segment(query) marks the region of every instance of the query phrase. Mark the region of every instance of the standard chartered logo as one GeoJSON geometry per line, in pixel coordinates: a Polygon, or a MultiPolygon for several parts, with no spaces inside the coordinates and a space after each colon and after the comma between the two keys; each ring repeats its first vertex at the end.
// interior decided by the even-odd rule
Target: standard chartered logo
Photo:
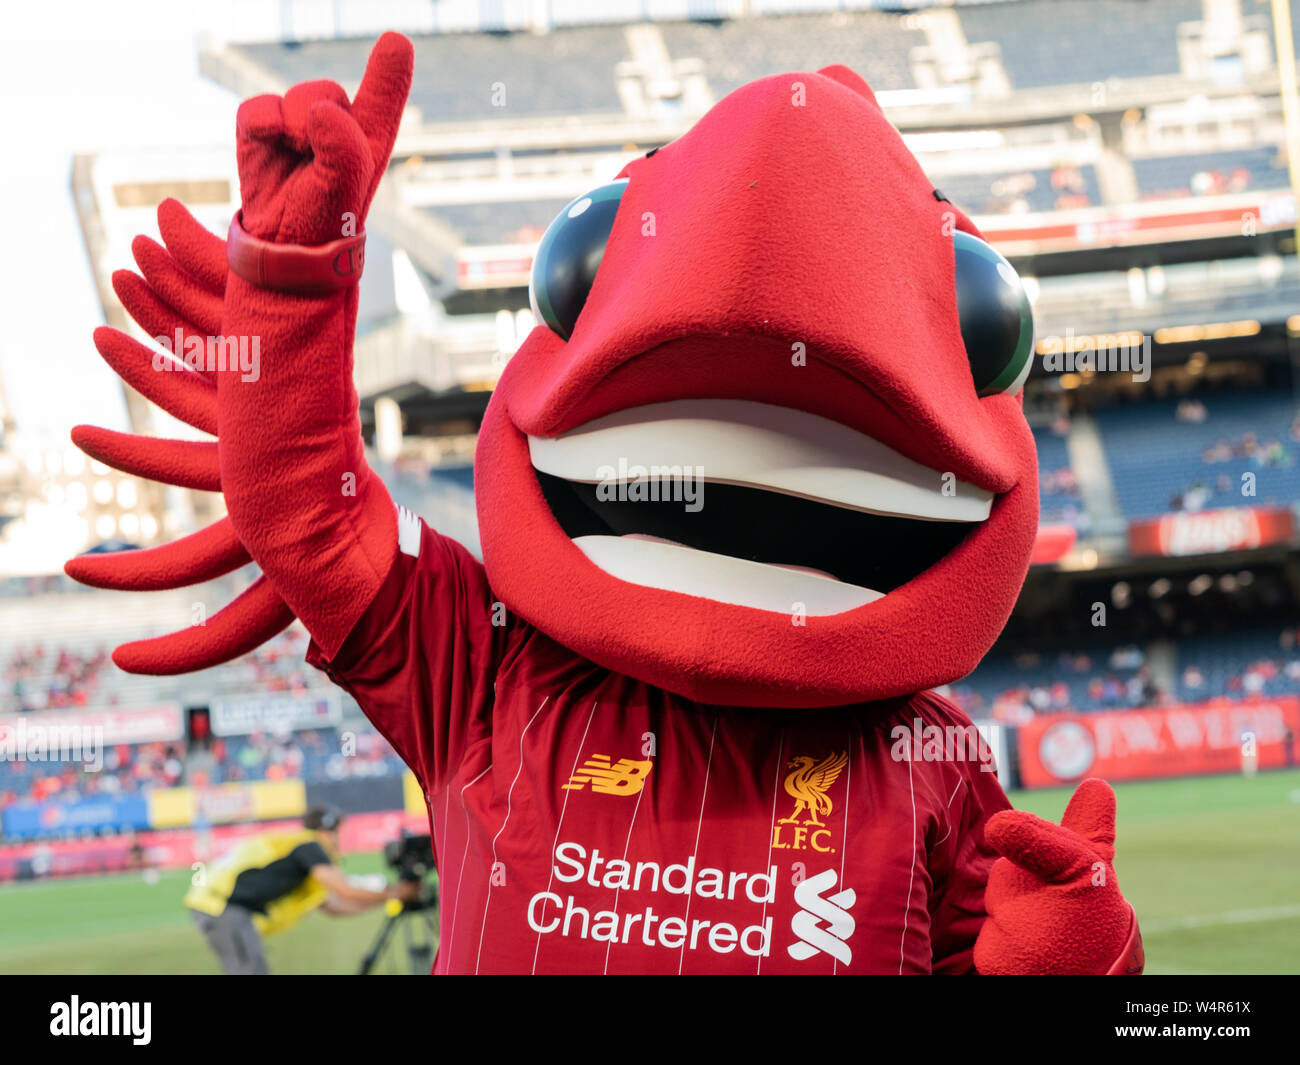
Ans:
{"type": "Polygon", "coordinates": [[[820,953],[828,954],[846,966],[851,962],[852,954],[847,942],[855,928],[855,920],[848,910],[856,901],[856,892],[850,887],[830,896],[825,895],[837,885],[837,875],[834,870],[829,869],[821,873],[803,880],[795,887],[794,899],[800,909],[791,920],[791,930],[799,941],[788,948],[789,955],[798,961],[806,960],[820,953]]]}
{"type": "Polygon", "coordinates": [[[583,907],[572,894],[544,891],[531,896],[526,914],[529,927],[536,932],[597,941],[673,949],[706,950],[725,955],[737,949],[753,957],[769,956],[773,919],[756,912],[757,922],[742,926],[737,923],[667,915],[653,903],[637,907],[646,895],[690,896],[764,908],[775,901],[777,871],[774,865],[760,872],[727,871],[710,867],[697,867],[695,858],[664,866],[655,861],[632,861],[606,858],[597,848],[589,851],[577,842],[563,842],[556,847],[553,878],[560,883],[627,892],[637,902],[621,912],[583,907]]]}

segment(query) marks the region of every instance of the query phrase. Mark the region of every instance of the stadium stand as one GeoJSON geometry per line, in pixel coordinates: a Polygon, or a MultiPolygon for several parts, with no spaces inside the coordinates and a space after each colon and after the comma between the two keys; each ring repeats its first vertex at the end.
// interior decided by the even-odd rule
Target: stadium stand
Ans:
{"type": "Polygon", "coordinates": [[[565,199],[523,201],[503,201],[488,203],[441,205],[429,210],[450,224],[467,245],[485,245],[536,242],[557,214],[569,201],[565,199]]]}
{"type": "Polygon", "coordinates": [[[1028,4],[999,2],[961,7],[959,16],[969,42],[976,43],[989,41],[997,43],[1014,89],[1031,89],[1073,82],[1103,82],[1109,79],[1178,74],[1180,67],[1175,35],[1179,24],[1202,18],[1201,0],[1154,0],[1136,4],[1126,0],[1056,0],[1028,4]],[[1040,46],[1045,31],[1071,43],[1068,55],[1040,46]]]}
{"type": "MultiPolygon", "coordinates": [[[[504,83],[510,111],[539,117],[622,110],[614,72],[617,63],[631,58],[623,26],[584,26],[545,36],[528,33],[465,33],[414,37],[417,68],[429,74],[416,80],[409,103],[429,121],[460,121],[499,117],[503,104],[494,94],[494,83],[504,83]]],[[[348,84],[357,81],[357,72],[364,69],[370,42],[353,40],[245,44],[239,48],[251,60],[272,70],[286,85],[324,77],[348,84]]]]}
{"type": "Polygon", "coordinates": [[[149,743],[132,746],[120,745],[105,749],[102,769],[89,772],[83,762],[64,763],[55,761],[35,762],[0,760],[0,807],[19,801],[73,802],[92,797],[137,794],[153,787],[173,787],[182,782],[184,747],[177,744],[149,743]]]}
{"type": "Polygon", "coordinates": [[[305,634],[293,628],[252,653],[225,666],[191,675],[188,679],[126,675],[112,666],[108,653],[115,638],[71,633],[56,637],[28,639],[16,645],[1,665],[4,687],[0,713],[8,713],[93,706],[100,707],[144,705],[180,698],[188,692],[203,691],[217,696],[251,690],[298,693],[329,688],[328,680],[303,662],[306,645],[305,634]]]}
{"type": "Polygon", "coordinates": [[[1066,442],[1067,424],[1034,428],[1034,437],[1038,451],[1040,506],[1040,525],[1065,524],[1078,526],[1086,524],[1087,516],[1080,499],[1077,479],[1071,465],[1066,442]]]}
{"type": "Polygon", "coordinates": [[[992,174],[932,174],[933,179],[951,201],[969,212],[980,214],[1004,214],[1047,211],[1098,205],[1102,200],[1094,166],[1085,165],[992,174]]]}
{"type": "Polygon", "coordinates": [[[199,787],[224,784],[299,779],[309,783],[398,776],[406,767],[383,738],[363,717],[355,717],[339,728],[305,729],[274,734],[261,732],[212,740],[209,758],[191,760],[185,742],[110,745],[103,751],[103,766],[95,770],[82,762],[0,760],[0,805],[20,801],[72,802],[92,797],[137,794],[153,788],[187,785],[199,787]],[[343,732],[348,733],[348,754],[344,754],[343,732]]]}
{"type": "Polygon", "coordinates": [[[308,729],[277,736],[261,733],[215,740],[213,745],[218,771],[209,783],[299,778],[309,781],[319,781],[400,774],[405,766],[392,750],[366,721],[362,719],[348,728],[356,742],[356,754],[344,756],[340,729],[308,729]]]}
{"type": "MultiPolygon", "coordinates": [[[[476,120],[500,114],[492,98],[492,82],[502,80],[510,88],[509,108],[535,116],[622,112],[615,68],[622,64],[642,65],[646,60],[623,25],[567,25],[557,13],[555,26],[545,35],[520,29],[474,33],[414,34],[417,67],[430,75],[417,81],[410,103],[429,121],[476,120]]],[[[958,4],[952,11],[960,33],[973,49],[992,49],[1014,90],[1177,75],[1181,72],[1180,37],[1204,25],[1205,8],[1201,0],[994,0],[958,4]],[[1068,61],[1040,44],[1047,33],[1073,42],[1068,61]]],[[[868,10],[820,12],[773,12],[756,19],[719,18],[701,9],[692,20],[654,20],[667,52],[651,49],[647,58],[669,70],[685,60],[702,72],[717,97],[756,77],[842,62],[862,74],[876,90],[916,89],[915,62],[937,39],[927,30],[926,13],[868,10]]],[[[237,45],[247,60],[271,69],[283,85],[325,75],[348,85],[364,64],[367,42],[354,40],[296,40],[289,26],[286,41],[237,45]]],[[[1271,43],[1272,23],[1251,10],[1243,21],[1247,29],[1259,29],[1271,43]]],[[[955,39],[944,35],[941,44],[951,47],[955,39]]]]}
{"type": "Polygon", "coordinates": [[[1287,505],[1300,496],[1300,467],[1295,460],[1300,447],[1300,429],[1294,397],[1280,393],[1215,394],[1202,400],[1164,400],[1102,410],[1096,416],[1122,511],[1129,518],[1149,517],[1173,511],[1191,511],[1238,505],[1287,505]],[[1243,496],[1243,475],[1254,474],[1255,496],[1243,496]]]}
{"type": "Polygon", "coordinates": [[[1254,148],[1227,152],[1193,154],[1133,159],[1132,163],[1143,199],[1161,199],[1171,197],[1216,195],[1226,193],[1287,188],[1289,182],[1285,162],[1273,148],[1254,148]]]}
{"type": "Polygon", "coordinates": [[[1189,702],[1219,697],[1272,696],[1300,693],[1300,645],[1296,627],[1288,626],[1280,628],[1256,627],[1186,638],[1178,643],[1178,697],[1189,702]]]}
{"type": "Polygon", "coordinates": [[[756,78],[789,70],[814,70],[832,63],[845,64],[860,74],[877,90],[915,88],[909,65],[910,50],[926,42],[921,30],[907,27],[897,14],[873,11],[778,16],[756,21],[667,22],[659,25],[671,58],[700,58],[710,85],[719,97],[756,78]]]}
{"type": "Polygon", "coordinates": [[[990,655],[970,677],[952,686],[951,698],[969,714],[1013,721],[1027,710],[1035,714],[1059,712],[1088,712],[1150,705],[1162,695],[1152,680],[1143,649],[1132,644],[1088,649],[1029,650],[1016,655],[990,655]]]}
{"type": "Polygon", "coordinates": [[[3,665],[3,678],[6,690],[5,701],[0,707],[3,712],[43,710],[86,706],[94,698],[109,661],[106,649],[101,645],[92,653],[80,653],[64,646],[40,644],[16,647],[3,665]]]}

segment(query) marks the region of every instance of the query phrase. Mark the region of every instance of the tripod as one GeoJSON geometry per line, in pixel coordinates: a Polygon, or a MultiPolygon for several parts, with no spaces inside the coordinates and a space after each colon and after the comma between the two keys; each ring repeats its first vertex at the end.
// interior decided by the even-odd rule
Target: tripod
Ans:
{"type": "Polygon", "coordinates": [[[434,954],[433,943],[436,933],[429,911],[435,908],[436,900],[422,898],[415,902],[404,904],[398,911],[389,913],[361,963],[358,975],[367,975],[371,973],[396,929],[401,926],[410,975],[427,975],[431,970],[434,954]]]}

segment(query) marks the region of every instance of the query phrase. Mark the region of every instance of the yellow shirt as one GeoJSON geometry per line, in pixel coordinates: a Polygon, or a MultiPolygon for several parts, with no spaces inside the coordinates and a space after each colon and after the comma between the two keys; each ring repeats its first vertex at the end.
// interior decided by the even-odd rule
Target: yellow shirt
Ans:
{"type": "MultiPolygon", "coordinates": [[[[263,871],[277,862],[288,862],[293,851],[304,844],[317,842],[317,835],[309,829],[290,833],[270,833],[251,837],[242,841],[231,851],[195,874],[194,883],[183,901],[188,908],[215,916],[222,914],[236,889],[236,883],[242,874],[263,871]]],[[[322,904],[329,895],[328,889],[308,873],[295,887],[263,903],[264,914],[253,910],[253,925],[265,936],[288,929],[309,912],[322,904]]]]}

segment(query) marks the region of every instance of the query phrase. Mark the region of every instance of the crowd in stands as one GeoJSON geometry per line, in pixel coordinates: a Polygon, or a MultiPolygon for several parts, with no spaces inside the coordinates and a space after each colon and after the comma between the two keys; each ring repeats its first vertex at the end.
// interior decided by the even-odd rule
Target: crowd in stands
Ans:
{"type": "Polygon", "coordinates": [[[1185,640],[1179,644],[1178,695],[1185,701],[1198,701],[1221,697],[1234,698],[1267,697],[1300,693],[1300,628],[1288,626],[1279,629],[1237,631],[1185,640]]]}
{"type": "Polygon", "coordinates": [[[1143,648],[1129,644],[1098,650],[1031,651],[1010,655],[991,654],[972,675],[950,687],[947,695],[968,714],[1011,724],[1022,723],[1037,715],[1070,712],[1083,713],[1159,705],[1175,702],[1194,704],[1223,699],[1234,700],[1300,694],[1300,626],[1266,627],[1183,638],[1174,644],[1174,665],[1168,685],[1156,682],[1143,648]]]}
{"type": "Polygon", "coordinates": [[[1283,391],[1215,394],[1207,397],[1157,401],[1097,411],[1096,419],[1122,512],[1131,519],[1172,512],[1239,506],[1287,505],[1300,496],[1300,466],[1295,459],[1300,440],[1300,422],[1294,397],[1283,391]]]}
{"type": "Polygon", "coordinates": [[[238,661],[251,669],[251,680],[258,691],[301,694],[310,689],[323,687],[328,683],[320,672],[305,663],[307,638],[305,632],[296,624],[255,649],[238,661]]]}
{"type": "Polygon", "coordinates": [[[1085,531],[1089,524],[1089,518],[1081,498],[1078,478],[1071,464],[1066,442],[1070,429],[1069,418],[1061,414],[1049,426],[1033,428],[1039,463],[1040,525],[1071,525],[1085,531]]]}
{"type": "MultiPolygon", "coordinates": [[[[95,645],[91,650],[46,640],[24,644],[6,650],[0,664],[3,687],[0,691],[0,714],[85,707],[111,707],[123,704],[115,685],[127,679],[112,664],[107,646],[95,645]]],[[[329,686],[328,679],[305,662],[307,636],[295,625],[240,659],[208,672],[214,676],[204,676],[216,692],[234,689],[276,693],[302,694],[329,686]]],[[[156,699],[181,698],[185,693],[184,680],[161,678],[151,686],[156,699]]]]}
{"type": "Polygon", "coordinates": [[[16,801],[75,801],[99,797],[114,797],[141,792],[150,788],[174,786],[182,781],[184,770],[184,749],[182,744],[156,742],[133,745],[113,745],[102,751],[102,768],[91,772],[83,762],[34,762],[11,760],[0,761],[0,807],[16,801]]]}
{"type": "Polygon", "coordinates": [[[1133,165],[1143,199],[1160,199],[1209,196],[1285,187],[1287,174],[1284,153],[1269,146],[1230,151],[1133,159],[1133,165]]]}
{"type": "Polygon", "coordinates": [[[218,768],[209,783],[222,783],[299,778],[314,780],[339,780],[357,777],[386,776],[402,772],[403,763],[378,733],[366,726],[355,729],[310,729],[276,735],[265,732],[214,740],[211,748],[218,768]]]}
{"type": "Polygon", "coordinates": [[[1063,165],[1058,167],[993,174],[962,174],[950,173],[936,175],[935,180],[947,197],[967,211],[978,214],[1017,214],[1063,210],[1092,206],[1100,203],[1100,193],[1094,166],[1063,165]]]}
{"type": "Polygon", "coordinates": [[[0,703],[0,713],[85,707],[95,701],[96,690],[110,662],[106,649],[100,647],[89,653],[57,645],[35,644],[13,648],[3,666],[4,696],[0,703]]]}
{"type": "Polygon", "coordinates": [[[386,741],[364,721],[345,728],[310,729],[272,734],[267,732],[213,739],[208,757],[190,760],[184,742],[110,746],[103,751],[103,767],[94,772],[83,762],[67,762],[0,760],[0,807],[16,801],[72,801],[100,796],[112,797],[179,785],[202,787],[230,783],[292,779],[327,781],[401,774],[404,765],[386,741]]]}
{"type": "MultiPolygon", "coordinates": [[[[1293,465],[1294,459],[1291,450],[1276,437],[1261,440],[1255,432],[1248,431],[1231,438],[1220,438],[1202,450],[1203,463],[1210,466],[1233,464],[1256,469],[1279,469],[1293,465]]],[[[1197,475],[1182,489],[1171,495],[1168,510],[1192,512],[1206,508],[1214,501],[1240,492],[1239,479],[1220,471],[1211,478],[1197,475]]],[[[1183,400],[1176,409],[1176,417],[1179,422],[1198,424],[1207,421],[1208,409],[1200,400],[1183,400]]],[[[1291,441],[1300,441],[1300,421],[1293,421],[1290,431],[1291,441]]]]}
{"type": "Polygon", "coordinates": [[[1038,714],[1113,710],[1152,705],[1161,701],[1165,695],[1154,681],[1143,650],[1130,643],[1098,652],[1067,650],[1055,654],[1029,651],[1005,657],[991,656],[971,676],[951,687],[949,697],[968,714],[1010,724],[1022,723],[1038,714]]]}

